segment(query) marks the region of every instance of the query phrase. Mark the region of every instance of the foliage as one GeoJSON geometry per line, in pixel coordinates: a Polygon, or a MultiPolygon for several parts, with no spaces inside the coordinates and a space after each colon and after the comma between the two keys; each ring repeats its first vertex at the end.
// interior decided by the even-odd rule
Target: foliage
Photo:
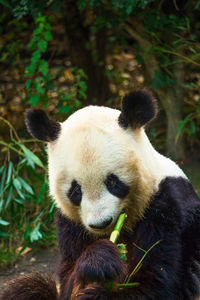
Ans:
{"type": "Polygon", "coordinates": [[[200,97],[198,97],[197,101],[191,101],[189,108],[189,111],[187,108],[187,114],[184,115],[186,115],[184,119],[179,121],[179,125],[176,137],[176,142],[178,142],[180,137],[180,136],[184,135],[186,137],[187,141],[187,144],[191,147],[189,148],[194,148],[196,144],[197,145],[200,145],[198,137],[199,137],[200,119],[200,97]]]}
{"type": "MultiPolygon", "coordinates": [[[[31,106],[35,106],[39,103],[46,107],[49,102],[49,92],[55,89],[55,85],[53,81],[55,75],[50,73],[49,61],[44,58],[44,55],[47,50],[48,46],[48,42],[52,40],[51,26],[48,18],[39,14],[35,19],[35,23],[36,27],[33,32],[31,40],[28,46],[29,50],[32,50],[31,62],[26,68],[26,74],[29,78],[26,82],[26,88],[28,95],[28,101],[31,106]]],[[[59,97],[58,108],[60,113],[71,113],[81,107],[81,103],[80,100],[86,98],[86,93],[87,87],[85,82],[86,76],[83,70],[73,67],[71,71],[74,77],[74,84],[72,90],[67,92],[63,89],[58,89],[58,99],[59,97]]]]}
{"type": "Polygon", "coordinates": [[[24,20],[20,22],[16,19],[12,17],[11,13],[4,7],[0,7],[1,12],[0,17],[0,37],[1,35],[0,42],[0,63],[2,63],[6,65],[10,64],[14,66],[18,65],[20,61],[21,56],[20,49],[20,40],[16,38],[22,31],[26,30],[28,25],[26,21],[24,20]]]}
{"type": "Polygon", "coordinates": [[[49,0],[51,1],[43,0],[39,0],[35,1],[29,0],[19,0],[21,1],[15,0],[0,0],[0,4],[4,5],[11,9],[12,9],[13,13],[16,18],[21,19],[22,17],[27,15],[30,14],[35,17],[40,13],[43,13],[47,8],[51,9],[55,12],[58,11],[59,8],[61,4],[61,0],[49,0]]]}
{"type": "Polygon", "coordinates": [[[34,29],[32,38],[28,46],[29,50],[33,51],[32,53],[31,62],[26,68],[26,75],[30,78],[26,82],[26,88],[28,92],[28,100],[31,106],[38,105],[39,101],[43,103],[43,105],[47,106],[48,100],[48,91],[53,89],[54,85],[52,81],[52,78],[49,73],[49,62],[41,56],[47,51],[48,42],[52,40],[51,27],[46,16],[42,16],[39,14],[35,19],[36,28],[34,29]]]}
{"type": "Polygon", "coordinates": [[[43,240],[43,243],[53,243],[54,239],[54,230],[48,225],[52,223],[54,212],[54,205],[49,202],[47,195],[47,189],[48,183],[45,162],[44,156],[46,156],[45,149],[38,149],[38,155],[27,148],[26,144],[35,142],[32,140],[21,140],[10,123],[2,118],[0,120],[6,123],[9,127],[11,136],[10,142],[0,141],[1,153],[4,154],[4,160],[0,170],[0,235],[1,239],[0,246],[0,259],[2,266],[9,257],[10,253],[10,260],[14,255],[19,255],[29,246],[34,242],[39,240],[43,240]],[[45,218],[45,224],[43,221],[45,218]]]}
{"type": "Polygon", "coordinates": [[[74,84],[71,90],[66,93],[62,88],[59,92],[60,99],[58,103],[58,108],[60,113],[66,113],[70,114],[74,112],[74,110],[76,110],[82,107],[82,102],[78,99],[86,99],[86,94],[87,86],[85,81],[86,77],[86,76],[83,70],[75,67],[71,69],[71,73],[73,76],[75,80],[74,84]]]}

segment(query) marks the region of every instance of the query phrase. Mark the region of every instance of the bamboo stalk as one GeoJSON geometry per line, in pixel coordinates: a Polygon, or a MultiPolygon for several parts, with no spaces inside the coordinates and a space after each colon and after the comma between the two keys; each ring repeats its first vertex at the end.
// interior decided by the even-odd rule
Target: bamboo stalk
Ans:
{"type": "Polygon", "coordinates": [[[109,240],[114,243],[116,243],[117,240],[120,234],[120,232],[122,228],[124,221],[127,216],[125,213],[124,213],[120,214],[120,215],[115,226],[115,227],[110,236],[110,239],[109,240]]]}

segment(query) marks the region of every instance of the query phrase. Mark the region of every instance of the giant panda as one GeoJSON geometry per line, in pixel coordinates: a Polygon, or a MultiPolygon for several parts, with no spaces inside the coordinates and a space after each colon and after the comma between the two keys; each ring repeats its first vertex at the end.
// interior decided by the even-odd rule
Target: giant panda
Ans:
{"type": "Polygon", "coordinates": [[[57,206],[56,224],[60,256],[58,267],[58,274],[60,285],[59,294],[56,290],[54,282],[46,276],[31,274],[17,279],[3,295],[1,300],[57,300],[85,300],[89,299],[104,300],[147,300],[196,300],[200,295],[200,201],[183,171],[170,159],[160,154],[154,149],[145,133],[145,127],[157,114],[156,100],[148,90],[142,89],[126,95],[122,102],[121,111],[102,106],[89,106],[79,110],[62,123],[57,122],[49,119],[44,111],[37,109],[28,110],[25,117],[26,125],[31,136],[48,143],[49,182],[50,192],[57,206]],[[127,261],[125,262],[120,258],[117,246],[109,240],[109,236],[120,213],[128,214],[118,241],[127,245],[127,261]],[[144,260],[141,267],[131,281],[139,283],[136,287],[120,289],[116,286],[109,292],[107,288],[107,282],[123,283],[147,250],[158,241],[160,241],[149,253],[144,260]]]}

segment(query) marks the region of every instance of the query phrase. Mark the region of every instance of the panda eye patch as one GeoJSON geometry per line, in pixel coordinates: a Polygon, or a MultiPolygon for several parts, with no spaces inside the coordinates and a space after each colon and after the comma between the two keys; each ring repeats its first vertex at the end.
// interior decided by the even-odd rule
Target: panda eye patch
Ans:
{"type": "Polygon", "coordinates": [[[71,184],[71,186],[67,194],[67,195],[71,201],[75,206],[79,206],[82,198],[82,194],[81,187],[77,182],[76,180],[73,180],[71,184]]]}
{"type": "Polygon", "coordinates": [[[117,176],[113,174],[109,174],[104,182],[109,192],[115,196],[120,197],[118,198],[123,198],[128,194],[129,190],[129,189],[128,185],[121,181],[117,176]]]}

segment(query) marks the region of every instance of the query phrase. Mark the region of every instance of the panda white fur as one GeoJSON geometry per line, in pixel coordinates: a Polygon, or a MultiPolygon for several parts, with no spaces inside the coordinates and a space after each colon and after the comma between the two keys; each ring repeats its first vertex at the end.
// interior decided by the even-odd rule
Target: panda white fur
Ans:
{"type": "Polygon", "coordinates": [[[153,148],[144,131],[144,126],[156,116],[157,111],[156,102],[148,91],[144,89],[130,94],[124,97],[121,111],[105,107],[89,106],[78,111],[72,115],[64,122],[60,123],[50,120],[42,110],[29,110],[26,114],[26,124],[29,131],[33,136],[48,143],[49,179],[50,192],[58,208],[57,218],[58,238],[60,253],[59,275],[60,283],[60,294],[56,296],[55,286],[45,278],[35,275],[17,280],[14,287],[10,288],[4,295],[2,300],[12,300],[11,295],[18,295],[18,300],[33,299],[61,300],[74,299],[113,299],[191,300],[200,295],[200,202],[187,178],[183,172],[174,162],[160,154],[153,148]],[[145,260],[142,267],[134,277],[134,281],[139,282],[139,286],[131,289],[114,290],[110,292],[106,290],[106,281],[123,282],[133,269],[144,254],[137,246],[147,251],[156,241],[160,241],[145,260]],[[108,240],[110,234],[121,211],[128,215],[118,242],[126,243],[128,251],[126,264],[119,257],[117,247],[108,240]],[[31,293],[26,291],[25,285],[33,288],[31,293]],[[34,290],[36,280],[38,288],[38,295],[34,290]],[[20,288],[22,294],[16,294],[20,288]],[[46,288],[46,294],[42,291],[46,288]]]}

